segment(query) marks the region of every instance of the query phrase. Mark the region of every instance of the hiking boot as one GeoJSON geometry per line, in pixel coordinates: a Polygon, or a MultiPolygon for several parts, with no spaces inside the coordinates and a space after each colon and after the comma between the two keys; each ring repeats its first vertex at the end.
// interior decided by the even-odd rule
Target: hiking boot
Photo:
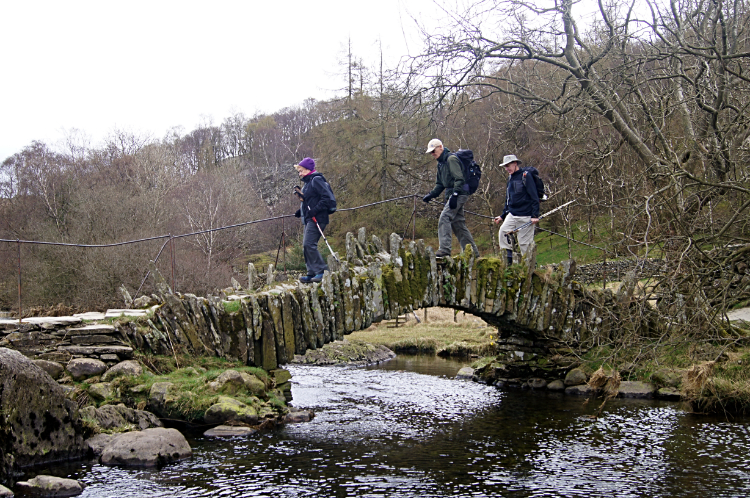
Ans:
{"type": "Polygon", "coordinates": [[[313,278],[316,276],[306,275],[299,278],[299,281],[303,283],[309,283],[313,282],[313,278]]]}
{"type": "Polygon", "coordinates": [[[321,282],[324,274],[322,273],[321,273],[312,277],[310,281],[313,282],[321,282]]]}
{"type": "Polygon", "coordinates": [[[440,258],[452,255],[450,250],[439,249],[435,254],[436,258],[440,258]]]}

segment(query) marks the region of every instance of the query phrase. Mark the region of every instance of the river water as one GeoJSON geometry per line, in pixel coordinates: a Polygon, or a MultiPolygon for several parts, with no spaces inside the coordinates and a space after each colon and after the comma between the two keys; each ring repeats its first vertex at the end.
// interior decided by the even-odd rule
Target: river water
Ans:
{"type": "Polygon", "coordinates": [[[439,358],[406,356],[377,366],[362,368],[292,366],[294,406],[315,410],[313,421],[246,438],[217,440],[196,435],[188,439],[195,453],[192,459],[157,470],[111,468],[93,463],[54,467],[37,471],[82,480],[87,486],[82,497],[448,497],[744,497],[750,495],[750,421],[691,415],[678,404],[655,401],[611,400],[597,420],[589,417],[599,403],[584,404],[583,399],[545,392],[507,391],[453,378],[463,363],[439,358]]]}

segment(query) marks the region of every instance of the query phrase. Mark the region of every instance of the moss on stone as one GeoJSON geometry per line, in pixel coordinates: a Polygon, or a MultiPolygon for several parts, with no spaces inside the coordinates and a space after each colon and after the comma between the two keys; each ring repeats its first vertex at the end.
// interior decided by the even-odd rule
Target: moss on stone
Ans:
{"type": "MultiPolygon", "coordinates": [[[[387,292],[389,302],[393,305],[403,306],[405,302],[405,298],[403,290],[403,278],[401,282],[397,282],[393,265],[384,265],[382,269],[383,273],[383,280],[384,286],[387,292]]],[[[398,309],[393,309],[394,312],[398,313],[398,309]]]]}
{"type": "Polygon", "coordinates": [[[485,299],[494,299],[496,295],[497,282],[502,273],[503,265],[502,261],[497,258],[482,258],[476,261],[475,266],[477,274],[477,296],[481,295],[482,290],[485,290],[485,299]]]}
{"type": "Polygon", "coordinates": [[[235,313],[239,311],[240,311],[241,304],[239,300],[236,300],[232,301],[222,301],[222,304],[225,312],[230,313],[235,313]]]}

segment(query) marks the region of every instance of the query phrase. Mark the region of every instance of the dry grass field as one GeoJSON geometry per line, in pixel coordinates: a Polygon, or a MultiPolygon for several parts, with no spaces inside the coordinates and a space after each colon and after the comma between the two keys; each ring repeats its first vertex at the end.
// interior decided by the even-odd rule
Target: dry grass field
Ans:
{"type": "Polygon", "coordinates": [[[397,328],[395,320],[385,321],[373,325],[366,330],[355,332],[347,336],[348,340],[359,341],[385,346],[397,352],[426,353],[434,353],[456,356],[482,355],[491,354],[496,336],[496,329],[477,317],[461,312],[455,313],[453,309],[433,307],[407,314],[406,320],[400,317],[397,328]]]}

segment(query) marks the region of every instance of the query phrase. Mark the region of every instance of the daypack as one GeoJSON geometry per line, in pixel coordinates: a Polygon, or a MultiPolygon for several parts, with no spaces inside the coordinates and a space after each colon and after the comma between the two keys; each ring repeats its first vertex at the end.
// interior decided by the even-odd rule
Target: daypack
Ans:
{"type": "Polygon", "coordinates": [[[331,187],[327,180],[321,175],[320,174],[320,178],[323,180],[324,186],[324,187],[328,192],[333,201],[331,206],[329,206],[328,211],[329,214],[332,214],[337,211],[337,203],[331,187]]]}
{"type": "Polygon", "coordinates": [[[519,169],[523,172],[522,180],[525,187],[527,174],[530,174],[534,181],[537,190],[539,201],[542,202],[546,201],[548,197],[545,191],[545,187],[537,169],[533,167],[524,167],[519,169]]]}
{"type": "Polygon", "coordinates": [[[461,161],[463,174],[465,182],[463,186],[463,190],[470,195],[476,192],[481,178],[481,167],[474,161],[473,152],[469,149],[460,149],[453,154],[461,161]]]}

